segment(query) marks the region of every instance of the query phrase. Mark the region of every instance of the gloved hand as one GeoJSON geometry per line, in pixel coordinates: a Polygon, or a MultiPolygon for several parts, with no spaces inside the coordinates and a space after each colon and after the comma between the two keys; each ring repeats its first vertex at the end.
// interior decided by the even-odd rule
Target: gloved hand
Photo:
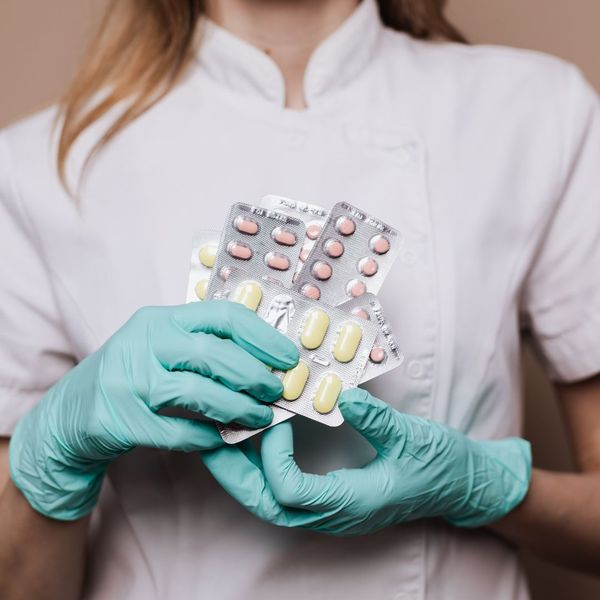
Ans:
{"type": "Polygon", "coordinates": [[[96,352],[85,359],[52,387],[36,407],[21,419],[10,442],[10,466],[12,479],[35,510],[55,519],[71,520],[87,515],[96,503],[104,473],[112,460],[137,446],[143,446],[189,452],[218,447],[222,441],[213,423],[156,414],[163,407],[180,407],[223,423],[235,422],[252,427],[267,426],[272,418],[272,409],[262,403],[277,400],[283,391],[280,380],[269,372],[265,364],[280,369],[289,369],[297,363],[298,353],[293,343],[242,305],[224,300],[169,307],[142,308],[96,352]]]}
{"type": "Polygon", "coordinates": [[[264,520],[287,527],[302,527],[331,534],[365,534],[398,523],[429,517],[442,517],[457,526],[470,527],[481,526],[501,518],[521,502],[528,489],[531,466],[529,443],[515,438],[498,441],[472,441],[459,432],[438,423],[400,413],[360,388],[342,393],[339,406],[347,422],[366,438],[376,448],[377,456],[363,468],[338,470],[325,475],[303,474],[293,460],[293,443],[291,422],[284,422],[264,432],[260,457],[253,453],[250,446],[226,447],[203,453],[204,462],[222,486],[246,508],[264,520]]]}

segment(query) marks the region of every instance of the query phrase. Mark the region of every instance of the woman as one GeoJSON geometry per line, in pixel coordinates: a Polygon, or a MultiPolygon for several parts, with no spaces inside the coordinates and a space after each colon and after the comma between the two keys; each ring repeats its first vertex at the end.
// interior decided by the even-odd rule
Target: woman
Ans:
{"type": "Polygon", "coordinates": [[[113,2],[98,38],[61,105],[5,130],[0,139],[1,274],[0,329],[3,436],[11,436],[10,470],[0,502],[0,586],[3,598],[271,598],[528,598],[515,546],[532,549],[560,564],[600,572],[600,438],[600,298],[599,107],[597,97],[574,67],[537,53],[466,45],[444,18],[438,0],[356,0],[145,2],[113,2]],[[260,456],[251,448],[222,447],[212,423],[157,413],[162,407],[181,407],[219,421],[259,426],[270,422],[268,403],[280,394],[280,383],[259,362],[286,369],[298,360],[294,347],[246,310],[223,302],[182,306],[190,239],[196,229],[219,228],[232,201],[253,201],[269,191],[327,206],[343,198],[400,228],[405,245],[380,295],[407,354],[404,365],[339,401],[349,425],[334,431],[294,418],[295,448],[287,422],[265,434],[260,456]],[[520,324],[532,333],[560,397],[580,472],[530,471],[529,445],[521,439],[520,324]]]}

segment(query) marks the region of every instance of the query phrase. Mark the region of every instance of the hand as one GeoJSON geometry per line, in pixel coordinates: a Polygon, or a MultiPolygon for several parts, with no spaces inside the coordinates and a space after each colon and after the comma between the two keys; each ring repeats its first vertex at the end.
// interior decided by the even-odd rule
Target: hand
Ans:
{"type": "Polygon", "coordinates": [[[498,441],[473,441],[458,432],[438,423],[400,413],[360,388],[342,393],[339,406],[347,422],[366,438],[378,452],[376,458],[362,468],[337,470],[324,476],[302,473],[293,459],[293,441],[291,423],[286,421],[264,433],[260,457],[255,455],[250,446],[220,448],[203,454],[205,463],[224,488],[249,510],[261,518],[279,525],[306,528],[331,534],[365,534],[398,523],[429,517],[443,517],[457,526],[473,527],[487,524],[505,515],[521,502],[527,492],[531,467],[529,443],[515,438],[498,441]]]}
{"type": "Polygon", "coordinates": [[[261,403],[275,401],[282,393],[281,380],[267,370],[265,364],[280,369],[289,369],[297,363],[298,355],[295,345],[251,311],[236,303],[218,301],[171,307],[142,308],[96,352],[85,359],[54,386],[33,410],[21,419],[10,442],[10,463],[12,479],[34,509],[50,517],[68,520],[79,518],[90,512],[96,502],[103,476],[110,462],[122,454],[138,446],[184,451],[207,450],[223,443],[213,423],[161,415],[156,412],[165,407],[180,407],[222,423],[234,422],[251,427],[265,427],[272,420],[272,409],[261,403]]]}

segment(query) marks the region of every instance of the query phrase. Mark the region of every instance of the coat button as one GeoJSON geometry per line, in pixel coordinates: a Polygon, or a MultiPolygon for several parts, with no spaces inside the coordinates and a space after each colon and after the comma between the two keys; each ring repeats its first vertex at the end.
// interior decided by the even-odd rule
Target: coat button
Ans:
{"type": "Polygon", "coordinates": [[[412,379],[418,379],[422,378],[425,373],[425,368],[422,362],[415,360],[409,362],[407,367],[407,371],[409,375],[412,379]]]}
{"type": "Polygon", "coordinates": [[[403,167],[409,164],[412,160],[412,154],[410,150],[405,147],[401,147],[394,151],[394,155],[397,163],[403,167]]]}
{"type": "Polygon", "coordinates": [[[297,147],[301,146],[304,142],[306,138],[306,134],[301,132],[293,132],[288,135],[288,141],[291,147],[297,147]]]}
{"type": "Polygon", "coordinates": [[[410,249],[404,249],[401,253],[400,257],[402,262],[406,265],[410,266],[414,265],[417,261],[417,256],[414,250],[410,249]]]}

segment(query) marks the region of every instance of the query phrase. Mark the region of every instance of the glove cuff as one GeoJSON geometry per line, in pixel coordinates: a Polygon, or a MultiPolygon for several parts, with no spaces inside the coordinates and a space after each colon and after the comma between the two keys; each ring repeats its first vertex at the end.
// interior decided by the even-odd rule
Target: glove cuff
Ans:
{"type": "MultiPolygon", "coordinates": [[[[31,412],[20,420],[10,440],[9,453],[10,476],[12,481],[25,497],[33,509],[50,518],[58,520],[76,520],[89,514],[97,502],[107,465],[102,463],[91,465],[85,464],[67,466],[53,450],[49,444],[34,431],[30,431],[31,412]]],[[[39,408],[35,407],[32,412],[39,408]]]]}
{"type": "Polygon", "coordinates": [[[531,476],[532,460],[530,443],[520,438],[508,438],[500,441],[471,441],[473,452],[473,469],[466,496],[466,504],[461,507],[460,516],[455,518],[450,515],[445,516],[446,520],[455,526],[471,528],[483,526],[498,520],[510,512],[522,502],[528,492],[531,476]]]}

